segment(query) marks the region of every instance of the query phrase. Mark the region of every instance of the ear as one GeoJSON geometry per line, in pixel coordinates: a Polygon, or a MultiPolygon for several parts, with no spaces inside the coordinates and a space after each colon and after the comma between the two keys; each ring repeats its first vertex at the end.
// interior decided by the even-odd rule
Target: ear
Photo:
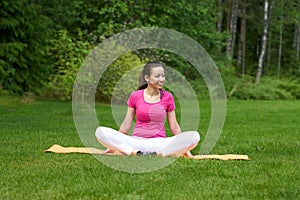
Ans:
{"type": "Polygon", "coordinates": [[[144,78],[146,81],[147,82],[149,82],[149,76],[147,75],[145,75],[144,78]]]}

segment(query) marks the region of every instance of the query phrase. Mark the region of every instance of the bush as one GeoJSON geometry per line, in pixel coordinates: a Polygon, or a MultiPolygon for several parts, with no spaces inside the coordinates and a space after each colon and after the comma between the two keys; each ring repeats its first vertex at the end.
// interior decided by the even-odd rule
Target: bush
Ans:
{"type": "Polygon", "coordinates": [[[78,30],[78,35],[79,39],[72,38],[67,32],[66,30],[58,31],[58,38],[51,41],[50,56],[54,61],[54,64],[52,68],[53,71],[50,77],[50,80],[47,85],[43,92],[42,96],[49,98],[53,98],[63,100],[71,100],[73,87],[77,72],[79,69],[85,57],[93,46],[88,42],[82,41],[81,36],[82,35],[80,30],[78,30]]]}
{"type": "Polygon", "coordinates": [[[285,85],[283,85],[284,88],[293,95],[296,99],[300,99],[300,83],[298,79],[298,81],[296,80],[287,80],[285,85]]]}
{"type": "Polygon", "coordinates": [[[125,54],[124,54],[111,64],[106,70],[103,74],[99,81],[96,94],[96,100],[102,102],[110,102],[113,94],[113,99],[114,103],[123,103],[127,101],[129,94],[138,88],[139,80],[139,75],[142,70],[144,63],[140,60],[138,56],[130,52],[125,54]]]}
{"type": "MultiPolygon", "coordinates": [[[[53,71],[52,75],[50,76],[50,80],[43,92],[43,97],[64,100],[71,100],[73,91],[73,88],[77,73],[84,60],[92,48],[91,43],[83,41],[80,29],[78,32],[78,39],[72,37],[65,31],[58,31],[58,38],[52,41],[52,45],[50,53],[51,58],[54,60],[53,71]]],[[[131,53],[124,54],[109,66],[103,74],[99,81],[96,93],[96,100],[103,102],[109,102],[114,91],[117,101],[121,101],[128,98],[123,95],[128,91],[133,91],[132,86],[135,90],[138,86],[138,78],[128,78],[125,84],[118,85],[118,88],[114,88],[121,78],[124,75],[135,67],[143,65],[138,57],[138,56],[131,53]]],[[[84,78],[89,79],[88,76],[84,78]]]]}
{"type": "Polygon", "coordinates": [[[299,99],[300,84],[296,81],[286,80],[281,80],[274,78],[268,77],[262,78],[260,83],[257,84],[250,80],[250,76],[245,78],[239,78],[234,86],[234,90],[228,93],[228,98],[237,99],[243,99],[250,100],[248,99],[261,100],[275,100],[282,99],[288,100],[295,99],[299,99]]]}
{"type": "Polygon", "coordinates": [[[0,86],[0,95],[8,95],[9,93],[9,92],[0,86]]]}

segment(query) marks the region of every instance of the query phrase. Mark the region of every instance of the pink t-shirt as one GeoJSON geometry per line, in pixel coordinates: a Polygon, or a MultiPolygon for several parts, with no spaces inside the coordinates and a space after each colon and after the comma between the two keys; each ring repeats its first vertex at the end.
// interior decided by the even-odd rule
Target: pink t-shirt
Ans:
{"type": "Polygon", "coordinates": [[[164,125],[166,114],[168,112],[172,112],[175,108],[174,99],[171,93],[166,91],[162,90],[162,97],[160,101],[156,103],[149,103],[144,100],[144,90],[137,90],[132,93],[129,98],[128,102],[128,106],[135,109],[136,122],[133,131],[132,136],[136,136],[145,138],[166,137],[166,133],[164,125]]]}

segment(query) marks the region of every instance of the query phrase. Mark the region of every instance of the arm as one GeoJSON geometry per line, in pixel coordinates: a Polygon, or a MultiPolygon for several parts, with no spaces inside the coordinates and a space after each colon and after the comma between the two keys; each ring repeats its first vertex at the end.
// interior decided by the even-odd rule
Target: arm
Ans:
{"type": "MultiPolygon", "coordinates": [[[[172,111],[167,113],[168,121],[170,128],[171,131],[173,135],[175,135],[181,133],[181,129],[177,121],[176,117],[175,110],[172,111]]],[[[188,158],[193,158],[194,156],[190,153],[192,152],[188,151],[182,155],[188,158]]]]}
{"type": "MultiPolygon", "coordinates": [[[[125,118],[124,119],[119,129],[119,132],[126,134],[127,134],[131,127],[135,113],[135,110],[133,108],[129,107],[128,107],[125,118]]],[[[112,154],[116,151],[108,148],[103,152],[106,153],[112,153],[112,154]]]]}
{"type": "Polygon", "coordinates": [[[167,116],[170,129],[173,135],[179,134],[181,131],[181,129],[177,121],[176,116],[175,110],[174,110],[170,112],[167,112],[167,116]]]}
{"type": "Polygon", "coordinates": [[[134,118],[135,112],[135,110],[133,108],[129,107],[128,107],[126,115],[119,129],[119,132],[121,132],[125,134],[127,134],[130,129],[134,118]]]}

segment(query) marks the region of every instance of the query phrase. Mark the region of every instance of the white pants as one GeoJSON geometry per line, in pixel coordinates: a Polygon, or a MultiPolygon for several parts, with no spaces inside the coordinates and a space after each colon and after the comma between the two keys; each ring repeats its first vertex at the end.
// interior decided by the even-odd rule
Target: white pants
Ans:
{"type": "Polygon", "coordinates": [[[98,141],[107,148],[114,150],[117,150],[127,155],[131,155],[131,153],[135,151],[150,152],[155,152],[164,156],[169,156],[182,154],[194,148],[198,143],[200,139],[200,134],[196,131],[191,131],[183,132],[174,136],[165,138],[143,138],[134,136],[130,136],[122,133],[113,129],[106,127],[98,127],[95,133],[95,135],[98,141]]]}

